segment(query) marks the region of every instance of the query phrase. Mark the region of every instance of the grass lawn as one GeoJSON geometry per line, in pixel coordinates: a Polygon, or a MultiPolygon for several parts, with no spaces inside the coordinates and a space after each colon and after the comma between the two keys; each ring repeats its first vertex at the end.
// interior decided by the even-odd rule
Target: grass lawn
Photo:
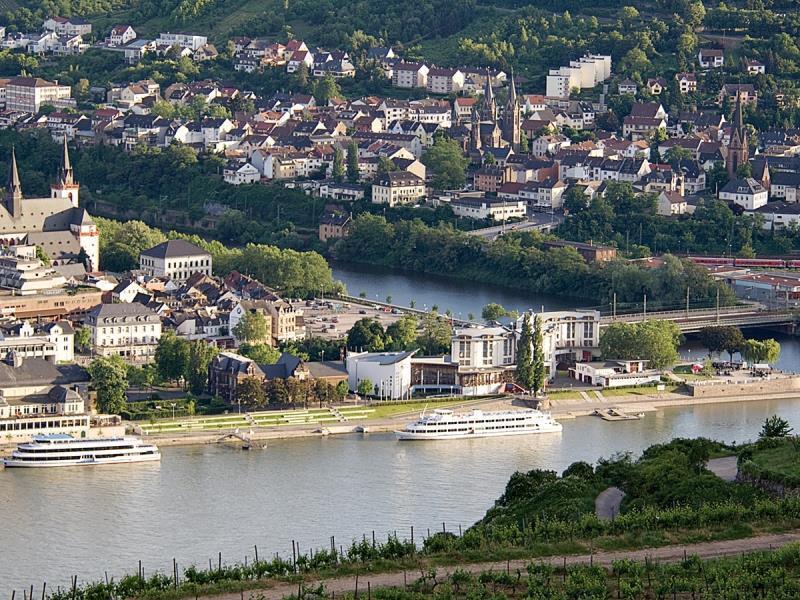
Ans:
{"type": "MultiPolygon", "coordinates": [[[[657,386],[653,385],[654,386],[631,387],[625,388],[608,388],[601,390],[604,397],[626,396],[641,396],[650,395],[658,393],[657,386]]],[[[664,393],[671,393],[677,390],[680,386],[676,384],[665,384],[665,388],[664,393]]]]}
{"type": "Polygon", "coordinates": [[[753,462],[764,469],[795,477],[800,477],[800,451],[796,450],[792,443],[788,441],[784,445],[774,448],[755,451],[752,458],[753,462]]]}
{"type": "Polygon", "coordinates": [[[465,400],[452,400],[454,401],[434,402],[429,401],[425,402],[415,402],[384,405],[373,405],[374,411],[367,418],[385,418],[407,413],[419,413],[426,409],[429,411],[439,408],[444,408],[457,406],[463,404],[465,400]]]}
{"type": "Polygon", "coordinates": [[[580,400],[582,397],[578,391],[568,391],[559,391],[549,392],[545,395],[551,400],[580,400]]]}

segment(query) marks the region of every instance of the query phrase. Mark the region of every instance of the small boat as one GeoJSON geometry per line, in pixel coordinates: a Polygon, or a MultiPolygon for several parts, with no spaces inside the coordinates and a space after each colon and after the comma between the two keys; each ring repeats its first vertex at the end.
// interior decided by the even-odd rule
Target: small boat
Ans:
{"type": "Polygon", "coordinates": [[[87,439],[78,439],[66,434],[35,435],[33,441],[19,444],[9,457],[3,459],[3,463],[6,468],[19,467],[52,467],[98,465],[159,461],[161,457],[159,449],[155,445],[146,443],[135,437],[122,437],[87,439]]]}
{"type": "Polygon", "coordinates": [[[550,414],[536,409],[487,412],[476,410],[466,413],[457,413],[448,409],[438,409],[425,416],[424,412],[418,420],[406,426],[403,430],[395,432],[399,440],[434,440],[471,438],[558,432],[562,431],[562,425],[553,419],[550,414]]]}

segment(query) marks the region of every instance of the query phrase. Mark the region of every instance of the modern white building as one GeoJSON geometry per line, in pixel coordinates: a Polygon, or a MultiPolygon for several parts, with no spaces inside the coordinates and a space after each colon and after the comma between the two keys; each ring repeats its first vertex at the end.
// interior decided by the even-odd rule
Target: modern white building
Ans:
{"type": "Polygon", "coordinates": [[[195,51],[207,45],[208,41],[206,36],[182,33],[173,33],[168,32],[161,33],[155,41],[156,45],[177,46],[195,51]]]}
{"type": "Polygon", "coordinates": [[[348,384],[351,391],[357,392],[361,381],[369,380],[374,387],[372,395],[384,400],[394,400],[409,397],[411,389],[411,359],[415,351],[408,352],[376,352],[350,353],[346,358],[346,365],[348,376],[348,384]]]}
{"type": "Polygon", "coordinates": [[[570,370],[570,374],[580,382],[607,388],[644,385],[660,382],[660,372],[646,369],[647,360],[608,360],[606,361],[579,362],[570,370]]]}
{"type": "Polygon", "coordinates": [[[101,304],[94,308],[86,318],[85,325],[90,328],[92,349],[95,354],[102,356],[118,355],[130,361],[148,362],[152,359],[162,332],[162,324],[159,316],[140,303],[128,304],[101,304]]]}
{"type": "Polygon", "coordinates": [[[175,239],[160,243],[154,247],[144,251],[140,255],[140,269],[150,276],[164,276],[178,282],[183,282],[196,273],[207,275],[212,275],[212,258],[210,253],[191,243],[180,239],[175,239]]]}
{"type": "Polygon", "coordinates": [[[593,87],[609,78],[611,73],[611,57],[606,55],[587,55],[576,61],[570,61],[570,65],[550,70],[546,79],[546,96],[556,98],[568,98],[570,93],[574,89],[580,90],[593,87]]]}
{"type": "Polygon", "coordinates": [[[52,267],[44,265],[42,261],[37,257],[35,245],[19,245],[10,247],[0,254],[0,288],[13,290],[16,294],[28,295],[63,287],[66,283],[66,278],[52,267]]]}
{"type": "Polygon", "coordinates": [[[490,219],[496,221],[504,221],[515,218],[525,218],[527,211],[527,201],[520,199],[511,199],[495,197],[475,197],[465,196],[450,201],[449,205],[456,216],[477,219],[490,219]]]}

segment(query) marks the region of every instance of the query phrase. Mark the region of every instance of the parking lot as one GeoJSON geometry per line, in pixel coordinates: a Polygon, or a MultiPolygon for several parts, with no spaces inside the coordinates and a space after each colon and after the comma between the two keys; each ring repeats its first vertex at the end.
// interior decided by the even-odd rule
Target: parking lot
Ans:
{"type": "Polygon", "coordinates": [[[345,336],[347,332],[360,318],[372,318],[378,320],[384,328],[399,319],[402,315],[381,307],[377,308],[369,306],[336,300],[318,300],[307,302],[304,308],[304,319],[308,337],[321,337],[327,339],[339,339],[345,336]]]}

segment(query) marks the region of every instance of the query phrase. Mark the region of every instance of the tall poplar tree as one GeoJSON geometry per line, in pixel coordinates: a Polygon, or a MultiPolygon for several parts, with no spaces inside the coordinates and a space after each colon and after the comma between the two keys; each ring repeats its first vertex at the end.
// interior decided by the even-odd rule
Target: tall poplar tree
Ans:
{"type": "Polygon", "coordinates": [[[532,389],[534,382],[534,363],[532,350],[533,344],[533,339],[529,312],[524,317],[517,349],[517,355],[516,378],[518,383],[526,389],[532,389]]]}
{"type": "Polygon", "coordinates": [[[348,147],[347,154],[347,176],[349,181],[353,183],[358,182],[360,173],[359,171],[358,148],[354,140],[348,147]]]}
{"type": "Polygon", "coordinates": [[[534,317],[534,322],[532,343],[533,351],[532,378],[532,384],[531,386],[533,393],[537,395],[544,388],[545,378],[545,369],[543,343],[543,337],[541,323],[541,319],[538,315],[534,317]]]}

